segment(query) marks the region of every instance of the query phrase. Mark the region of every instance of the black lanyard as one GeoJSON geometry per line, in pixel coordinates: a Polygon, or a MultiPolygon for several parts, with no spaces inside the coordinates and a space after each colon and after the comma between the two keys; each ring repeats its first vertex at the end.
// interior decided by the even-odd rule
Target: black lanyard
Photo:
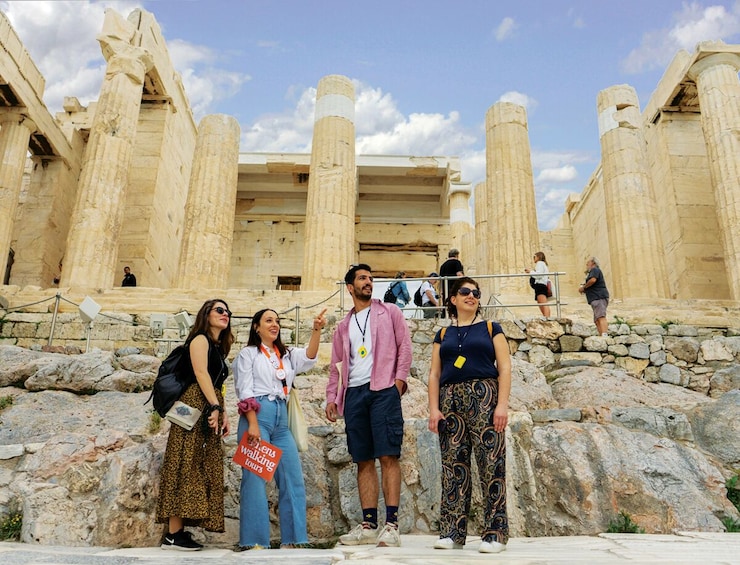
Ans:
{"type": "Polygon", "coordinates": [[[368,307],[368,312],[363,327],[360,326],[357,316],[357,314],[355,311],[354,317],[358,328],[361,333],[363,346],[365,344],[364,343],[367,327],[368,322],[370,314],[370,308],[372,307],[368,307]]]}

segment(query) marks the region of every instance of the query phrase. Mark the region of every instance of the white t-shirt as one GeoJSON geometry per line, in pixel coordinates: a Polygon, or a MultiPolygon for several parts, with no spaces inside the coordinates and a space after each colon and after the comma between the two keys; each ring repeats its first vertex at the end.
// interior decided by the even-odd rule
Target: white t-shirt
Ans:
{"type": "Polygon", "coordinates": [[[355,387],[370,383],[373,364],[370,316],[371,307],[367,307],[358,313],[353,313],[350,318],[349,325],[350,353],[348,387],[355,387]]]}
{"type": "MultiPolygon", "coordinates": [[[[545,274],[549,272],[547,264],[542,261],[537,261],[535,264],[535,268],[532,274],[545,274]]],[[[549,279],[547,276],[535,276],[535,284],[541,284],[546,285],[549,279]]]]}
{"type": "Polygon", "coordinates": [[[436,293],[435,289],[431,283],[425,280],[420,287],[420,293],[422,297],[422,306],[435,305],[431,303],[429,298],[426,292],[427,290],[431,290],[432,295],[436,297],[436,293]]]}

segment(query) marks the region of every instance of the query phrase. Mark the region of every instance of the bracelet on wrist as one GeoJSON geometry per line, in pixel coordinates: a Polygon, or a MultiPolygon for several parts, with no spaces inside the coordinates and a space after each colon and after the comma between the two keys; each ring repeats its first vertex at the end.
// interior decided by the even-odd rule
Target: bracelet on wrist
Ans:
{"type": "Polygon", "coordinates": [[[217,411],[223,413],[224,411],[222,407],[218,404],[214,404],[209,406],[206,411],[210,417],[211,412],[217,411]]]}

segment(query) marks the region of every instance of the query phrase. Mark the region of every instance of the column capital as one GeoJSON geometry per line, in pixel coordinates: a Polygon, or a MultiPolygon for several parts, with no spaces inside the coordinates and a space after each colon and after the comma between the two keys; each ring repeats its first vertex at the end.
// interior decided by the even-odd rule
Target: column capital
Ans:
{"type": "Polygon", "coordinates": [[[31,120],[27,112],[27,108],[23,107],[11,107],[9,108],[3,108],[0,112],[0,124],[14,123],[25,126],[31,134],[38,130],[35,121],[31,120]]]}
{"type": "Polygon", "coordinates": [[[135,47],[125,44],[121,44],[110,57],[107,61],[106,80],[119,73],[124,74],[135,83],[139,84],[143,84],[145,75],[153,66],[153,58],[150,52],[143,48],[135,47]]]}
{"type": "Polygon", "coordinates": [[[696,81],[703,72],[713,67],[721,65],[727,65],[733,67],[736,72],[740,70],[740,53],[721,52],[719,53],[713,53],[696,61],[690,68],[687,73],[692,80],[696,81]]]}
{"type": "Polygon", "coordinates": [[[450,182],[449,187],[448,194],[451,198],[453,195],[462,194],[469,197],[472,193],[472,184],[468,183],[450,182]]]}

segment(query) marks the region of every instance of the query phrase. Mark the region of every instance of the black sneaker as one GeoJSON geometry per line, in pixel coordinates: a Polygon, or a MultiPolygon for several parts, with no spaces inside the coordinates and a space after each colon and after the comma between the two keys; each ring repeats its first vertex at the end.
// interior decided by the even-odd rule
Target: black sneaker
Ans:
{"type": "Polygon", "coordinates": [[[161,547],[163,549],[172,549],[182,551],[197,551],[202,549],[203,545],[192,539],[192,534],[183,529],[174,533],[167,533],[164,537],[161,547]]]}

